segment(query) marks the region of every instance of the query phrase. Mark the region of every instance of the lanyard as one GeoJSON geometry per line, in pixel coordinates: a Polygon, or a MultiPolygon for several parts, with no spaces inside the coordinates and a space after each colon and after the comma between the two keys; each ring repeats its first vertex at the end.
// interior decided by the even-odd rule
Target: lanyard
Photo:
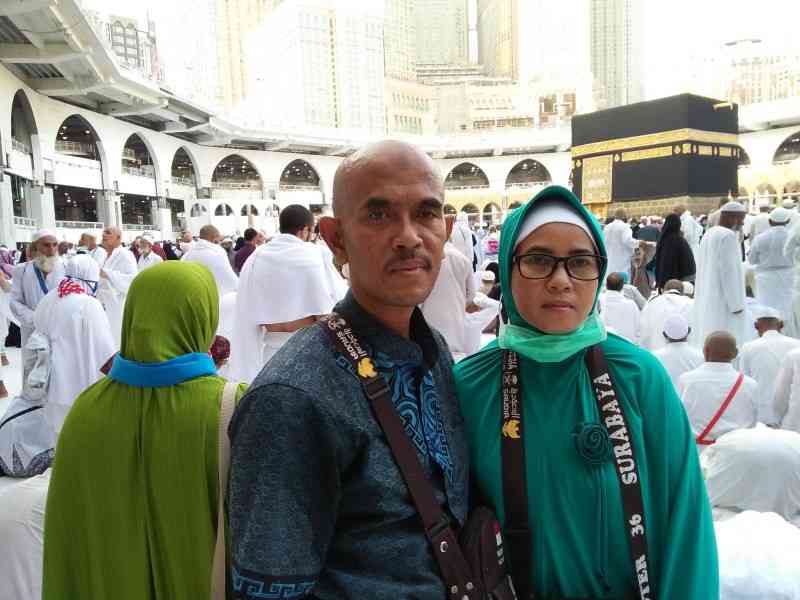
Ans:
{"type": "MultiPolygon", "coordinates": [[[[638,587],[637,596],[638,600],[656,600],[650,588],[649,565],[646,536],[646,527],[640,478],[627,418],[616,392],[605,357],[599,344],[589,348],[585,357],[601,421],[608,434],[613,447],[614,462],[622,497],[624,518],[635,581],[638,587]]],[[[531,534],[528,511],[523,428],[523,401],[519,368],[519,358],[514,352],[504,351],[503,359],[501,409],[502,413],[501,438],[503,493],[506,515],[505,535],[511,549],[512,577],[522,591],[520,598],[530,598],[529,584],[531,577],[531,534]]]]}
{"type": "Polygon", "coordinates": [[[39,285],[42,291],[46,296],[49,290],[48,290],[45,278],[41,270],[34,264],[33,267],[38,280],[39,285]]]}

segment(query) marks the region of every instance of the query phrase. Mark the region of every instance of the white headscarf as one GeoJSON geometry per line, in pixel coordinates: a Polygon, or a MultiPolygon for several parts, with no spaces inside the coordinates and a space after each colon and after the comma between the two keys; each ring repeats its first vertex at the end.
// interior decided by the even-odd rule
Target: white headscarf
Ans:
{"type": "Polygon", "coordinates": [[[65,261],[65,277],[82,287],[90,296],[95,296],[100,276],[100,268],[97,262],[91,256],[84,254],[79,254],[65,261]]]}

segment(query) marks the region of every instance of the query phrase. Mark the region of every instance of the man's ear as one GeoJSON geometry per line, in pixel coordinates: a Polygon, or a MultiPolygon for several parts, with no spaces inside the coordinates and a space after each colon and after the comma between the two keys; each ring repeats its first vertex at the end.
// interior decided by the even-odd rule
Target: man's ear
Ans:
{"type": "Polygon", "coordinates": [[[338,265],[348,264],[349,260],[343,239],[340,219],[333,217],[326,216],[321,218],[319,222],[320,230],[320,234],[333,254],[338,265]]]}

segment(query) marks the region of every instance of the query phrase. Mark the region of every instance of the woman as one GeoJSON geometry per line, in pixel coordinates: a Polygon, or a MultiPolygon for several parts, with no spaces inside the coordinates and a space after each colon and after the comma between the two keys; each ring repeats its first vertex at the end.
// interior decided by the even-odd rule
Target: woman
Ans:
{"type": "Polygon", "coordinates": [[[637,524],[646,525],[648,550],[645,575],[651,592],[647,597],[666,599],[718,600],[717,558],[711,515],[689,422],[669,379],[655,357],[617,336],[607,335],[596,311],[598,284],[606,274],[606,251],[599,225],[569,190],[551,185],[510,216],[504,225],[499,258],[502,291],[510,323],[502,328],[498,340],[455,366],[456,383],[470,446],[470,462],[479,498],[494,507],[505,527],[508,506],[527,515],[530,533],[519,537],[506,533],[517,588],[527,588],[541,598],[639,598],[640,560],[635,571],[627,538],[637,524]],[[610,368],[618,402],[602,404],[604,412],[615,408],[628,419],[624,438],[616,418],[601,420],[586,362],[588,349],[599,344],[610,368]],[[625,526],[621,487],[623,457],[627,451],[637,462],[639,480],[645,519],[632,515],[625,526]],[[502,410],[517,405],[501,401],[502,381],[520,383],[522,414],[516,422],[508,421],[502,410]],[[501,458],[501,448],[520,438],[525,457],[518,470],[501,458]],[[518,360],[517,379],[501,377],[505,350],[515,352],[518,360]],[[526,483],[520,494],[504,495],[504,469],[526,483]],[[531,568],[519,569],[528,560],[531,568]]]}
{"type": "Polygon", "coordinates": [[[671,213],[666,218],[656,249],[655,262],[656,284],[659,294],[666,282],[672,279],[681,280],[693,280],[696,272],[694,256],[690,246],[683,236],[681,229],[681,220],[677,214],[671,213]]]}
{"type": "Polygon", "coordinates": [[[192,600],[210,597],[212,562],[217,531],[218,481],[218,432],[224,380],[217,376],[209,352],[217,326],[219,305],[215,281],[208,270],[199,264],[169,261],[140,273],[131,286],[125,307],[121,353],[115,358],[110,375],[80,394],[64,424],[58,444],[47,503],[44,557],[43,599],[120,600],[192,600]]]}

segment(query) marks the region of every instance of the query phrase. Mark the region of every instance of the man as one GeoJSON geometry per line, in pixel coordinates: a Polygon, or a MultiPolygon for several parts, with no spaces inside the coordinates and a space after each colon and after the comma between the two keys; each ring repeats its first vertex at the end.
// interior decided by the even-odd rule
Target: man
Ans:
{"type": "Polygon", "coordinates": [[[450,238],[450,243],[465,256],[473,267],[474,272],[477,261],[475,251],[475,239],[469,225],[469,218],[466,212],[459,212],[455,219],[455,223],[452,227],[452,232],[450,238]]]}
{"type": "Polygon", "coordinates": [[[701,243],[695,286],[695,299],[693,311],[694,342],[696,346],[702,345],[708,334],[714,331],[729,331],[737,340],[737,344],[743,343],[748,325],[745,318],[745,278],[738,236],[743,224],[746,211],[744,206],[737,202],[727,202],[720,210],[719,225],[708,230],[701,243]]]}
{"type": "Polygon", "coordinates": [[[100,265],[104,264],[106,257],[106,253],[102,246],[98,246],[96,242],[96,238],[94,235],[87,233],[83,233],[79,241],[78,253],[85,253],[89,255],[100,265]]]}
{"type": "Polygon", "coordinates": [[[178,245],[179,255],[182,256],[188,252],[191,248],[194,242],[193,234],[190,230],[186,229],[181,232],[181,236],[178,241],[178,245]]]}
{"type": "Polygon", "coordinates": [[[163,262],[162,258],[154,252],[154,240],[152,236],[147,233],[139,238],[138,247],[139,255],[137,263],[137,269],[140,272],[147,268],[163,262]]]}
{"type": "Polygon", "coordinates": [[[203,226],[200,230],[198,240],[194,242],[191,249],[183,256],[182,261],[195,262],[205,265],[211,272],[217,285],[220,300],[226,295],[237,290],[239,281],[230,264],[227,253],[219,244],[221,237],[219,230],[211,224],[203,226]]]}
{"type": "Polygon", "coordinates": [[[247,228],[244,233],[244,245],[237,251],[235,255],[233,268],[236,274],[241,274],[242,268],[246,261],[259,245],[260,232],[253,228],[247,228]]]}
{"type": "MultiPolygon", "coordinates": [[[[456,361],[468,353],[465,322],[466,313],[481,310],[473,302],[476,292],[475,279],[471,262],[449,241],[445,246],[444,258],[435,284],[427,298],[420,307],[427,323],[444,337],[456,361]]],[[[454,220],[447,218],[448,234],[453,227],[454,220]]]]}
{"type": "Polygon", "coordinates": [[[607,327],[611,328],[614,332],[635,344],[639,343],[641,333],[640,324],[641,316],[637,304],[623,295],[624,280],[621,273],[610,273],[606,281],[606,290],[600,300],[600,316],[607,327]]]}
{"type": "Polygon", "coordinates": [[[688,319],[693,302],[690,298],[683,294],[684,282],[674,279],[666,282],[661,294],[651,299],[644,307],[641,314],[641,346],[651,351],[663,348],[666,344],[663,334],[663,328],[666,321],[672,314],[680,314],[688,319]]]}
{"type": "Polygon", "coordinates": [[[682,205],[675,206],[674,212],[681,218],[681,230],[685,239],[691,248],[694,255],[695,261],[697,261],[701,239],[703,234],[703,228],[694,218],[691,213],[682,205]]]}
{"type": "Polygon", "coordinates": [[[776,420],[780,428],[800,433],[800,349],[796,349],[789,352],[784,358],[781,364],[778,376],[775,383],[775,393],[773,407],[776,420]]]}
{"type": "Polygon", "coordinates": [[[684,373],[694,370],[703,364],[704,360],[702,353],[688,343],[688,339],[691,329],[687,320],[683,315],[675,313],[667,317],[662,325],[662,336],[666,343],[665,346],[653,352],[665,368],[676,390],[680,395],[680,378],[684,373]]]}
{"type": "Polygon", "coordinates": [[[782,205],[789,213],[790,218],[790,222],[789,229],[793,228],[797,223],[800,219],[800,213],[798,213],[795,202],[791,198],[783,201],[782,205]]]}
{"type": "Polygon", "coordinates": [[[760,338],[743,344],[740,361],[740,366],[743,373],[757,381],[759,386],[757,400],[758,420],[768,425],[776,425],[779,421],[774,409],[775,397],[775,386],[781,365],[785,357],[793,350],[800,347],[800,340],[782,335],[783,322],[779,313],[770,307],[760,306],[754,312],[754,326],[760,338]]]}
{"type": "Polygon", "coordinates": [[[751,244],[756,238],[769,229],[771,225],[770,221],[771,217],[770,213],[772,209],[770,205],[761,205],[759,208],[759,214],[752,218],[746,225],[744,229],[745,236],[749,239],[751,244]]]}
{"type": "Polygon", "coordinates": [[[480,292],[487,296],[491,293],[495,286],[496,281],[495,274],[491,271],[481,271],[481,283],[480,292]]]}
{"type": "MultiPolygon", "coordinates": [[[[101,266],[99,290],[97,296],[105,308],[111,328],[111,332],[117,348],[120,348],[123,314],[126,296],[129,288],[138,271],[136,261],[132,252],[121,246],[121,231],[118,227],[110,226],[103,230],[102,245],[107,254],[107,258],[101,266]]],[[[168,294],[168,289],[163,291],[168,294]]]]}
{"type": "Polygon", "coordinates": [[[272,238],[270,242],[257,248],[246,262],[241,274],[236,302],[236,323],[232,342],[230,367],[234,378],[245,382],[252,382],[266,363],[296,331],[311,325],[322,315],[329,313],[340,297],[332,284],[333,266],[324,262],[322,249],[309,241],[314,224],[313,215],[306,207],[291,204],[282,210],[279,217],[280,234],[272,238]]]}
{"type": "MultiPolygon", "coordinates": [[[[33,255],[30,261],[15,266],[12,273],[12,285],[9,301],[10,312],[19,323],[21,334],[22,361],[24,366],[30,353],[26,350],[27,341],[35,329],[34,314],[39,303],[49,291],[57,287],[64,275],[63,263],[57,253],[58,242],[54,231],[43,229],[34,233],[30,249],[33,255]]],[[[27,377],[27,371],[22,377],[27,377]]]]}
{"type": "Polygon", "coordinates": [[[43,298],[36,310],[34,317],[36,332],[45,336],[50,344],[50,373],[44,412],[53,435],[53,441],[57,439],[69,410],[80,393],[103,376],[100,370],[116,351],[107,316],[100,303],[95,297],[99,281],[99,267],[90,256],[77,256],[66,262],[64,279],[43,298]]]}
{"type": "Polygon", "coordinates": [[[784,248],[789,236],[790,215],[786,209],[779,207],[772,210],[769,214],[768,229],[756,237],[751,245],[748,257],[749,263],[755,266],[755,274],[756,282],[755,296],[758,303],[773,308],[779,312],[781,317],[788,319],[792,312],[792,291],[793,279],[792,260],[784,254],[784,248]]]}
{"type": "MultiPolygon", "coordinates": [[[[297,594],[313,592],[313,598],[442,599],[449,597],[410,494],[358,380],[346,360],[338,359],[329,335],[318,325],[299,331],[270,361],[237,407],[229,430],[232,442],[229,505],[234,599],[251,600],[264,596],[259,590],[291,590],[297,594]]],[[[452,362],[443,339],[428,327],[418,308],[435,284],[446,240],[442,179],[433,161],[421,150],[400,142],[377,142],[342,161],[334,178],[333,216],[321,219],[321,232],[340,264],[349,264],[351,291],[335,308],[371,352],[374,367],[392,382],[393,405],[402,412],[407,432],[438,498],[455,521],[463,524],[467,508],[468,469],[466,440],[453,390],[452,362]]]]}
{"type": "Polygon", "coordinates": [[[656,243],[659,238],[660,232],[658,228],[653,225],[648,217],[642,217],[639,228],[634,236],[636,240],[642,240],[656,243]]]}
{"type": "Polygon", "coordinates": [[[681,399],[687,412],[694,435],[698,438],[698,450],[702,451],[721,435],[736,429],[753,427],[757,419],[756,396],[758,392],[758,384],[752,379],[736,371],[732,365],[738,354],[736,339],[729,333],[722,331],[711,332],[706,340],[703,351],[705,362],[699,367],[682,375],[680,380],[681,399]],[[716,416],[716,422],[703,438],[699,437],[709,426],[716,416]],[[723,404],[731,397],[727,407],[723,404]]]}
{"type": "Polygon", "coordinates": [[[706,231],[710,230],[711,228],[719,225],[719,221],[721,216],[721,210],[724,205],[728,203],[728,199],[723,197],[719,200],[718,209],[710,213],[707,218],[706,225],[706,231]]]}
{"type": "Polygon", "coordinates": [[[233,250],[233,240],[229,237],[224,237],[220,245],[225,251],[232,269],[233,268],[235,259],[235,253],[233,250]]]}
{"type": "Polygon", "coordinates": [[[624,209],[618,209],[615,214],[613,221],[604,227],[604,234],[608,256],[608,273],[622,273],[625,277],[625,281],[631,281],[631,263],[635,249],[639,246],[639,242],[633,238],[631,229],[627,222],[627,217],[624,209]]]}

